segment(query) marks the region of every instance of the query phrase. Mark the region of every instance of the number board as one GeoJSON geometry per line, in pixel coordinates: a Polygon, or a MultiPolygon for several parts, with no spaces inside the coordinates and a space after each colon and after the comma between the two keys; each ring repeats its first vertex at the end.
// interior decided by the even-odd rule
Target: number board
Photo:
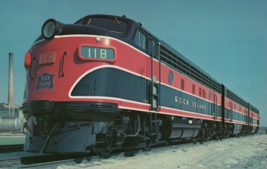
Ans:
{"type": "Polygon", "coordinates": [[[44,53],[40,53],[39,59],[39,63],[40,65],[47,64],[55,63],[56,53],[57,52],[42,52],[44,53]]]}
{"type": "Polygon", "coordinates": [[[115,58],[114,54],[114,50],[109,48],[90,47],[86,46],[81,46],[81,55],[83,58],[100,59],[113,60],[115,58]]]}

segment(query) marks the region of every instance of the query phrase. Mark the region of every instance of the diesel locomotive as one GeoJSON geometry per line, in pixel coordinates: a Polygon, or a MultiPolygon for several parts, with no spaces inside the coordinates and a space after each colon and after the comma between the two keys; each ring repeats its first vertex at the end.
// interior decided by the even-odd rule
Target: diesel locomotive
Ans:
{"type": "Polygon", "coordinates": [[[27,72],[23,108],[24,115],[28,122],[24,125],[27,130],[26,140],[24,149],[29,152],[50,153],[88,153],[93,151],[102,154],[106,154],[115,149],[140,148],[148,149],[152,146],[164,141],[168,143],[178,140],[185,140],[202,141],[214,138],[224,138],[233,135],[244,135],[256,133],[259,128],[259,110],[219,82],[168,44],[152,34],[139,23],[124,16],[100,15],[89,15],[82,18],[73,24],[64,24],[54,19],[47,20],[43,25],[41,31],[42,35],[38,37],[26,54],[24,65],[27,72]]]}

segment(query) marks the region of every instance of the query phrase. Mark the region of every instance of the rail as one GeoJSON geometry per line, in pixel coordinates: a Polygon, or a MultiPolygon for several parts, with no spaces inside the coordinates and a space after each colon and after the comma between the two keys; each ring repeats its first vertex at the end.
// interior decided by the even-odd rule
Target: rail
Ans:
{"type": "Polygon", "coordinates": [[[23,151],[24,144],[12,144],[8,145],[0,145],[0,154],[3,153],[15,152],[19,151],[23,151]]]}

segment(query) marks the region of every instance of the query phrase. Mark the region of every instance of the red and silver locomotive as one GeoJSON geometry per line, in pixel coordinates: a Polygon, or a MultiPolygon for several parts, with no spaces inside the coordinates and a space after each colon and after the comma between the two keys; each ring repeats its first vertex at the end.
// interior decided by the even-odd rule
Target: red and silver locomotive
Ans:
{"type": "Polygon", "coordinates": [[[27,134],[25,146],[26,151],[46,153],[87,153],[93,151],[101,153],[107,153],[115,149],[124,149],[137,147],[146,149],[162,141],[169,142],[177,140],[188,140],[201,141],[213,138],[223,138],[232,135],[244,135],[257,132],[259,125],[259,110],[238,96],[170,46],[152,34],[139,23],[125,17],[106,15],[89,15],[72,24],[64,24],[52,19],[47,20],[43,25],[41,35],[25,55],[25,67],[27,71],[26,89],[24,95],[23,112],[27,120],[27,134]]]}

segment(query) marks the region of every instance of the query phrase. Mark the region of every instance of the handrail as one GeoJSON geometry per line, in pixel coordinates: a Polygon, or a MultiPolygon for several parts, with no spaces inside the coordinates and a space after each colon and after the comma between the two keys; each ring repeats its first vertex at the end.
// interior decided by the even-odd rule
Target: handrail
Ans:
{"type": "Polygon", "coordinates": [[[32,61],[36,59],[35,55],[31,60],[30,69],[29,76],[31,79],[32,81],[33,79],[32,75],[31,77],[32,64],[33,62],[32,61]]]}
{"type": "Polygon", "coordinates": [[[61,72],[62,72],[61,77],[64,77],[64,63],[65,57],[67,53],[66,51],[65,51],[62,57],[62,61],[61,72]]]}

